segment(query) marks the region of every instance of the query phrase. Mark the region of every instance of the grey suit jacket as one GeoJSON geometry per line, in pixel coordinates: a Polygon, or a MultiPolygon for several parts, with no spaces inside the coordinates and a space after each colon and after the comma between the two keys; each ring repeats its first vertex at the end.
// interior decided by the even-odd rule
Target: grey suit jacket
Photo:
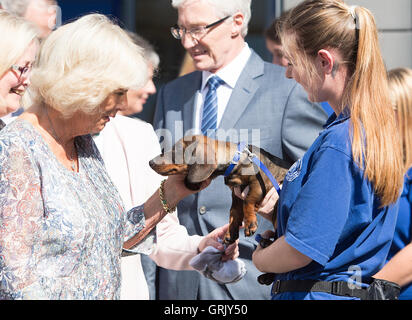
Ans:
{"type": "MultiPolygon", "coordinates": [[[[319,104],[310,103],[305,92],[296,82],[285,77],[283,68],[265,62],[253,51],[234,89],[218,129],[231,130],[232,135],[226,139],[236,142],[247,139],[249,143],[260,144],[260,147],[292,164],[301,157],[319,134],[328,117],[319,104]],[[260,132],[260,139],[256,140],[256,132],[260,132]],[[232,133],[240,133],[239,137],[232,133]]],[[[269,299],[271,287],[259,285],[256,278],[261,274],[254,266],[251,259],[256,243],[253,237],[244,237],[242,231],[239,245],[240,257],[246,263],[247,273],[243,279],[235,284],[221,285],[202,277],[196,271],[171,271],[159,268],[157,283],[157,299],[269,299]]],[[[194,127],[194,108],[196,96],[201,86],[201,72],[194,72],[169,83],[162,88],[158,95],[154,121],[154,129],[167,129],[167,133],[157,130],[158,134],[167,138],[159,141],[165,149],[171,148],[173,144],[194,127]]],[[[229,222],[229,210],[231,203],[231,191],[224,184],[222,177],[218,177],[204,190],[181,201],[178,206],[179,222],[187,227],[189,234],[206,235],[217,227],[229,222]]],[[[258,215],[259,233],[273,228],[268,221],[258,215]]]]}

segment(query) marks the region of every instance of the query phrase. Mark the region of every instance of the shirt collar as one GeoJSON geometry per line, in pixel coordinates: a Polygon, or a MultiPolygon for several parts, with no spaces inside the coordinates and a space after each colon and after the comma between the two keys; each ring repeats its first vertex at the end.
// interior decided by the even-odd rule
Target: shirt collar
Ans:
{"type": "Polygon", "coordinates": [[[220,77],[224,81],[226,85],[230,86],[233,90],[239,77],[251,55],[252,52],[247,43],[245,43],[245,46],[235,59],[226,66],[220,70],[215,74],[208,71],[202,71],[202,80],[201,91],[204,90],[208,80],[211,76],[216,75],[220,77]]]}
{"type": "Polygon", "coordinates": [[[329,128],[332,126],[345,121],[346,120],[350,118],[350,111],[347,107],[338,115],[337,115],[334,113],[329,117],[325,125],[324,124],[324,128],[328,129],[329,128]]]}

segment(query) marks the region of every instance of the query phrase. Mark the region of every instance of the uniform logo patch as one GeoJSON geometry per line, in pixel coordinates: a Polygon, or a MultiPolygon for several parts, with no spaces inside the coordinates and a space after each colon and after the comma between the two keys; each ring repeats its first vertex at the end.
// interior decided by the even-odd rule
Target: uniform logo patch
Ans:
{"type": "Polygon", "coordinates": [[[300,159],[296,161],[289,170],[287,174],[286,175],[285,179],[290,182],[297,178],[300,174],[302,167],[302,159],[300,159]]]}

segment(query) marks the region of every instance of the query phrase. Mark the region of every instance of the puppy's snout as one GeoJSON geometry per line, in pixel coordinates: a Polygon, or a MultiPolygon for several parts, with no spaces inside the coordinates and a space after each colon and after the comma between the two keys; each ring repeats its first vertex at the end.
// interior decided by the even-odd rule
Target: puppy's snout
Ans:
{"type": "Polygon", "coordinates": [[[153,169],[157,168],[160,165],[165,165],[166,163],[165,159],[163,154],[154,158],[149,161],[149,166],[153,169]]]}

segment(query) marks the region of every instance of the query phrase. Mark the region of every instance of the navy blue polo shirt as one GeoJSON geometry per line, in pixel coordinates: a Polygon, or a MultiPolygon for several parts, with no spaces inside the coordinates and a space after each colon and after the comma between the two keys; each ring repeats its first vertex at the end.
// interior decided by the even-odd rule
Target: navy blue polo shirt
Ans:
{"type": "MultiPolygon", "coordinates": [[[[350,116],[342,114],[337,117],[334,113],[329,119],[324,129],[303,157],[294,164],[286,175],[279,201],[278,214],[278,236],[284,236],[287,243],[313,260],[307,267],[277,275],[277,280],[303,280],[307,279],[327,281],[347,281],[361,285],[373,275],[384,265],[394,233],[399,203],[381,208],[379,199],[374,192],[372,184],[364,176],[364,172],[355,163],[352,156],[350,133],[350,116]]],[[[271,299],[352,299],[325,293],[312,292],[308,293],[287,293],[274,295],[271,299]]]]}
{"type": "MultiPolygon", "coordinates": [[[[404,185],[399,204],[399,209],[395,231],[394,237],[387,260],[388,261],[398,252],[402,249],[407,245],[411,243],[412,239],[412,180],[412,168],[410,168],[405,176],[404,181],[404,185]]],[[[399,298],[401,300],[412,300],[412,284],[402,287],[401,294],[399,298]]]]}

